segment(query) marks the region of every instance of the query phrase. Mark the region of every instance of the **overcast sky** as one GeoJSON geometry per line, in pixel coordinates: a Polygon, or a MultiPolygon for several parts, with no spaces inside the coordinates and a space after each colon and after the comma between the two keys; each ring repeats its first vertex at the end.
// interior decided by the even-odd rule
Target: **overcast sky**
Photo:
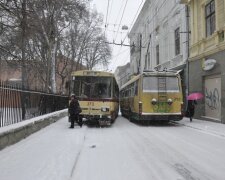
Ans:
{"type": "MultiPolygon", "coordinates": [[[[96,8],[98,12],[103,14],[104,16],[104,25],[107,24],[106,33],[109,42],[121,43],[121,41],[124,41],[124,44],[129,44],[128,40],[127,35],[140,11],[145,1],[146,0],[92,0],[92,6],[96,8]],[[128,26],[128,30],[122,30],[122,29],[123,24],[124,25],[128,26]]],[[[131,60],[130,59],[129,50],[130,48],[126,46],[110,45],[111,46],[113,51],[112,54],[112,58],[108,70],[114,72],[117,66],[122,66],[131,60]]],[[[103,25],[103,30],[105,30],[105,28],[103,25]]]]}

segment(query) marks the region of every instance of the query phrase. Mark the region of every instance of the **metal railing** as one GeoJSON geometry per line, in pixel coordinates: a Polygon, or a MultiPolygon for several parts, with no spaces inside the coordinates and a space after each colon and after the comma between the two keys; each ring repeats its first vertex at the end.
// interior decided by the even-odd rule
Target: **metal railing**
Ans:
{"type": "Polygon", "coordinates": [[[52,112],[60,110],[67,108],[68,104],[68,96],[58,95],[41,92],[26,90],[22,90],[20,85],[14,84],[10,84],[6,82],[0,81],[0,127],[6,126],[12,124],[20,122],[24,120],[52,112]]]}

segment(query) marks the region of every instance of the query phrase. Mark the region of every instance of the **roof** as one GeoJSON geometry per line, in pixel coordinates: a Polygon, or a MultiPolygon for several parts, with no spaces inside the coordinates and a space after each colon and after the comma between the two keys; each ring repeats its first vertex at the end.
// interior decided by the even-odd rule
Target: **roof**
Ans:
{"type": "Polygon", "coordinates": [[[70,75],[75,76],[105,76],[108,77],[106,76],[111,77],[113,76],[114,78],[114,74],[109,72],[103,71],[86,70],[82,70],[80,71],[76,71],[72,72],[72,74],[70,75]]]}
{"type": "Polygon", "coordinates": [[[130,80],[128,82],[121,86],[121,90],[128,85],[134,82],[140,78],[141,76],[141,74],[140,74],[136,76],[135,76],[130,80]]]}
{"type": "Polygon", "coordinates": [[[143,73],[136,76],[135,76],[121,87],[121,90],[127,86],[128,85],[138,80],[138,78],[139,80],[141,76],[179,76],[179,72],[175,71],[144,71],[143,73]]]}

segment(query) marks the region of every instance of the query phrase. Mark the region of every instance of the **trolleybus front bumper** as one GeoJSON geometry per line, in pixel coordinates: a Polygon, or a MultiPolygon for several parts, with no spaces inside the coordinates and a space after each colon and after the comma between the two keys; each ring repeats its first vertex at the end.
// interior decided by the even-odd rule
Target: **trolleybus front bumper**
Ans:
{"type": "Polygon", "coordinates": [[[111,125],[112,121],[111,116],[109,115],[80,115],[80,116],[86,124],[99,124],[101,126],[107,125],[111,125]]]}

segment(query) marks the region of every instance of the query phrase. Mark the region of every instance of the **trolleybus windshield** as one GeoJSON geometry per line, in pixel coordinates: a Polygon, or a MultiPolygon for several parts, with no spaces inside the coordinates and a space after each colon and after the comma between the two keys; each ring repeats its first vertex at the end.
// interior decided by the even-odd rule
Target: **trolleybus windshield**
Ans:
{"type": "Polygon", "coordinates": [[[111,90],[112,78],[110,77],[94,77],[86,76],[78,77],[80,76],[76,77],[75,76],[74,87],[74,92],[76,96],[83,98],[111,98],[111,90]]]}
{"type": "MultiPolygon", "coordinates": [[[[159,77],[151,76],[146,76],[148,77],[143,77],[143,92],[155,92],[159,91],[159,84],[158,86],[159,82],[159,77]]],[[[165,80],[165,84],[164,84],[165,86],[164,91],[169,92],[179,92],[179,90],[178,77],[174,76],[169,76],[171,77],[164,77],[166,78],[165,80]]],[[[160,91],[163,91],[162,88],[160,91]]]]}

